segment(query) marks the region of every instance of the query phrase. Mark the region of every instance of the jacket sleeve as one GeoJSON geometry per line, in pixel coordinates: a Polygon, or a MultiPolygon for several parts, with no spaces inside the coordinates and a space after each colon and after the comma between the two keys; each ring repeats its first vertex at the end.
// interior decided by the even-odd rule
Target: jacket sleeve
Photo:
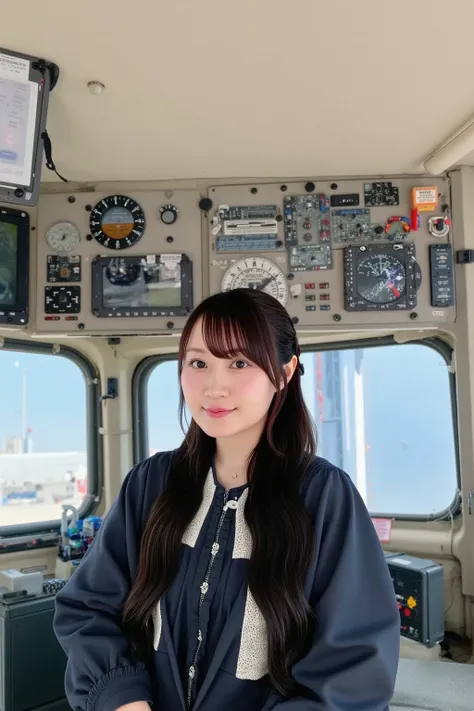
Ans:
{"type": "Polygon", "coordinates": [[[322,487],[316,483],[323,475],[315,476],[309,486],[309,499],[319,498],[319,503],[311,506],[316,528],[316,552],[310,599],[316,618],[315,636],[309,653],[293,666],[292,675],[300,687],[300,695],[287,700],[276,694],[271,694],[263,710],[283,711],[388,711],[394,688],[398,666],[400,643],[400,617],[391,578],[382,548],[365,504],[351,480],[345,473],[335,468],[331,468],[322,487]]]}
{"type": "Polygon", "coordinates": [[[69,581],[57,595],[54,625],[55,633],[68,658],[65,677],[65,690],[70,706],[76,711],[115,711],[119,706],[136,701],[152,701],[150,678],[145,666],[131,657],[127,640],[122,634],[120,626],[121,611],[136,570],[145,497],[153,458],[138,464],[127,476],[94,541],[69,581]]]}

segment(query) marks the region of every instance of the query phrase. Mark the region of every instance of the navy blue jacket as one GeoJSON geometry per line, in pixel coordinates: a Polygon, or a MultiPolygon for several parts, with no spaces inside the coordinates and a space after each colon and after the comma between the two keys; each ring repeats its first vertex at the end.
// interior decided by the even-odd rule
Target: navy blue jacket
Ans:
{"type": "Polygon", "coordinates": [[[266,623],[247,586],[247,570],[253,542],[243,514],[249,486],[245,485],[226,492],[211,467],[205,486],[200,508],[183,536],[180,569],[170,589],[157,605],[153,616],[154,642],[153,664],[148,668],[133,659],[119,625],[120,613],[137,568],[141,532],[151,506],[166,486],[172,453],[158,453],[134,467],[127,477],[96,538],[71,580],[56,597],[55,632],[68,657],[65,688],[70,705],[76,711],[114,711],[121,705],[144,699],[153,704],[153,711],[311,711],[387,711],[394,688],[399,656],[399,614],[388,568],[372,522],[361,497],[348,475],[323,459],[316,458],[301,487],[301,495],[315,527],[315,552],[306,578],[305,593],[316,614],[316,630],[311,650],[291,669],[294,678],[304,690],[300,696],[285,700],[269,686],[266,623]]]}

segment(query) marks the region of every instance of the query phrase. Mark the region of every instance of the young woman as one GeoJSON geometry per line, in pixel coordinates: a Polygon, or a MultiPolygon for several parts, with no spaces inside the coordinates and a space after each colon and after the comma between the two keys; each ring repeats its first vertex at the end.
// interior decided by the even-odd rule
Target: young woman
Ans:
{"type": "Polygon", "coordinates": [[[149,711],[150,704],[158,711],[387,711],[398,667],[400,618],[388,568],[370,516],[349,476],[315,454],[313,427],[302,397],[300,353],[293,322],[278,301],[261,291],[237,290],[212,296],[197,307],[183,330],[179,354],[182,413],[184,401],[193,417],[182,446],[176,451],[156,454],[131,469],[97,537],[70,581],[57,596],[55,631],[68,657],[66,689],[71,708],[82,711],[149,711]]]}

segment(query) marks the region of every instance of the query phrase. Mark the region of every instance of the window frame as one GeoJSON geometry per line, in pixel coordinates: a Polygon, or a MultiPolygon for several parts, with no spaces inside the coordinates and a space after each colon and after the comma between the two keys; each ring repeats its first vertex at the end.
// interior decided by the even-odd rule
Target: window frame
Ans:
{"type": "MultiPolygon", "coordinates": [[[[5,337],[0,340],[0,350],[5,351],[52,356],[60,356],[68,359],[78,366],[84,378],[86,401],[86,449],[87,471],[87,491],[83,502],[78,511],[78,515],[82,518],[92,514],[98,507],[100,503],[103,484],[102,453],[102,443],[99,434],[99,429],[101,420],[100,399],[100,377],[98,372],[91,361],[78,351],[68,346],[38,342],[24,341],[5,337]]],[[[51,520],[29,523],[0,526],[0,538],[3,544],[2,548],[5,553],[12,552],[8,544],[9,539],[20,539],[17,550],[24,550],[23,544],[31,536],[36,538],[36,534],[46,532],[57,532],[60,527],[60,518],[51,520]]],[[[52,544],[46,537],[42,546],[39,540],[35,548],[46,547],[52,544]]]]}
{"type": "MultiPolygon", "coordinates": [[[[455,454],[456,486],[452,502],[443,510],[434,514],[414,514],[370,512],[371,517],[416,522],[444,521],[456,518],[462,514],[462,499],[458,419],[456,389],[456,376],[451,366],[454,350],[447,342],[436,336],[398,343],[392,335],[355,340],[347,340],[317,344],[301,345],[301,353],[310,353],[343,350],[365,349],[383,346],[419,345],[430,348],[443,357],[448,369],[449,386],[451,399],[451,411],[455,454]]],[[[132,382],[133,451],[134,461],[137,463],[147,458],[149,449],[148,434],[148,382],[151,374],[156,367],[164,362],[177,360],[177,353],[150,355],[138,363],[134,372],[132,382]]]]}

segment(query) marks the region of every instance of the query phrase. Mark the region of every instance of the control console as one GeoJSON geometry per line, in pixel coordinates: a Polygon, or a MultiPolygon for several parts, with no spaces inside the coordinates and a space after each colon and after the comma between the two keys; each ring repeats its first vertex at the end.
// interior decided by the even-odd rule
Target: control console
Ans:
{"type": "Polygon", "coordinates": [[[198,189],[160,190],[134,190],[130,187],[103,191],[42,194],[36,209],[0,208],[0,324],[10,329],[23,329],[39,335],[77,336],[179,333],[192,310],[206,295],[241,287],[267,291],[280,301],[287,309],[297,327],[320,330],[430,328],[455,322],[456,314],[452,225],[449,178],[412,178],[382,179],[219,185],[198,189]]]}
{"type": "Polygon", "coordinates": [[[210,292],[242,287],[267,290],[285,305],[295,323],[302,327],[340,327],[450,323],[455,321],[454,278],[449,190],[449,181],[443,178],[422,180],[405,178],[389,181],[346,180],[338,182],[239,185],[212,187],[208,192],[213,204],[209,216],[210,292]]]}
{"type": "Polygon", "coordinates": [[[45,195],[41,197],[38,214],[36,316],[36,331],[40,333],[93,334],[122,334],[142,332],[162,333],[179,331],[196,304],[202,298],[201,271],[201,212],[198,205],[201,194],[195,191],[144,192],[120,194],[81,193],[74,195],[45,195]]]}

